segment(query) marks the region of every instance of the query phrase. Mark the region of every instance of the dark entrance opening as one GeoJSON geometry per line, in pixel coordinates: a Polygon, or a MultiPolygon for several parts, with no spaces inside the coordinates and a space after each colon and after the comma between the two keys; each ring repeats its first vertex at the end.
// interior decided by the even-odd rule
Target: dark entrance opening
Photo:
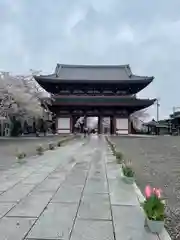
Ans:
{"type": "Polygon", "coordinates": [[[86,124],[87,122],[87,127],[90,133],[98,133],[99,132],[98,125],[98,118],[99,120],[98,116],[91,116],[89,117],[88,115],[87,119],[86,124]]]}

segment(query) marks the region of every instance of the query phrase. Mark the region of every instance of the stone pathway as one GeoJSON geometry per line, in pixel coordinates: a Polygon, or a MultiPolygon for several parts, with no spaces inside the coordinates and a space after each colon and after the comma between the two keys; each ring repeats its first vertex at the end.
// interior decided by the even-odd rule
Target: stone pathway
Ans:
{"type": "Polygon", "coordinates": [[[103,137],[101,138],[95,136],[90,139],[86,139],[72,143],[53,152],[49,151],[43,156],[35,158],[18,168],[4,172],[0,179],[0,239],[3,240],[70,240],[142,240],[163,240],[168,239],[165,231],[159,236],[153,235],[144,230],[144,216],[139,206],[138,195],[134,185],[126,185],[121,181],[120,170],[111,154],[103,137]]]}

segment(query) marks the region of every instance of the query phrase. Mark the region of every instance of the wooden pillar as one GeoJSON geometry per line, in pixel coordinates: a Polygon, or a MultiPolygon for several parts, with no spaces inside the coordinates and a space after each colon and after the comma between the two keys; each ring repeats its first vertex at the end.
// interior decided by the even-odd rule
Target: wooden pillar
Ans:
{"type": "Polygon", "coordinates": [[[110,134],[114,134],[114,129],[113,116],[110,116],[110,134]]]}
{"type": "Polygon", "coordinates": [[[116,134],[116,117],[115,116],[111,116],[110,119],[110,133],[113,134],[111,135],[116,134]]]}
{"type": "Polygon", "coordinates": [[[73,133],[73,117],[71,113],[70,118],[70,133],[73,133]]]}
{"type": "Polygon", "coordinates": [[[99,115],[98,120],[98,134],[101,134],[102,132],[102,117],[103,116],[99,115]]]}
{"type": "Polygon", "coordinates": [[[132,123],[129,116],[128,117],[128,134],[132,134],[132,123]]]}
{"type": "Polygon", "coordinates": [[[5,120],[1,119],[1,136],[3,136],[4,128],[4,121],[5,120]]]}
{"type": "Polygon", "coordinates": [[[87,116],[84,116],[84,127],[87,127],[87,116]]]}
{"type": "Polygon", "coordinates": [[[116,134],[116,116],[113,116],[113,134],[116,134]]]}
{"type": "Polygon", "coordinates": [[[58,133],[58,116],[56,114],[56,117],[54,121],[55,121],[55,132],[58,133]]]}

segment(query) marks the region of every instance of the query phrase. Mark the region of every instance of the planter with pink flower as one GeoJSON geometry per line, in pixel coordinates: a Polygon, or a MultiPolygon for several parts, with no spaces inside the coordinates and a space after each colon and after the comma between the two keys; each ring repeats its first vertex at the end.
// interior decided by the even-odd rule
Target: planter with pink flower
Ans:
{"type": "Polygon", "coordinates": [[[145,191],[145,195],[146,199],[143,204],[143,208],[146,215],[146,221],[149,228],[152,233],[160,233],[162,230],[164,226],[165,210],[165,204],[161,196],[162,189],[152,188],[150,186],[146,186],[145,191]]]}

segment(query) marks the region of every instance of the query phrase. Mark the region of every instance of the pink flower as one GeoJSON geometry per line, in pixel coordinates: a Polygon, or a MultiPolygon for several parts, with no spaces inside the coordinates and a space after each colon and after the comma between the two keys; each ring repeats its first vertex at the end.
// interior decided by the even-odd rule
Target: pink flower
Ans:
{"type": "Polygon", "coordinates": [[[157,188],[155,188],[154,187],[153,192],[158,198],[162,198],[161,197],[162,190],[157,188]]]}
{"type": "Polygon", "coordinates": [[[151,197],[152,192],[153,192],[151,187],[148,185],[145,187],[145,195],[146,199],[151,197]]]}

